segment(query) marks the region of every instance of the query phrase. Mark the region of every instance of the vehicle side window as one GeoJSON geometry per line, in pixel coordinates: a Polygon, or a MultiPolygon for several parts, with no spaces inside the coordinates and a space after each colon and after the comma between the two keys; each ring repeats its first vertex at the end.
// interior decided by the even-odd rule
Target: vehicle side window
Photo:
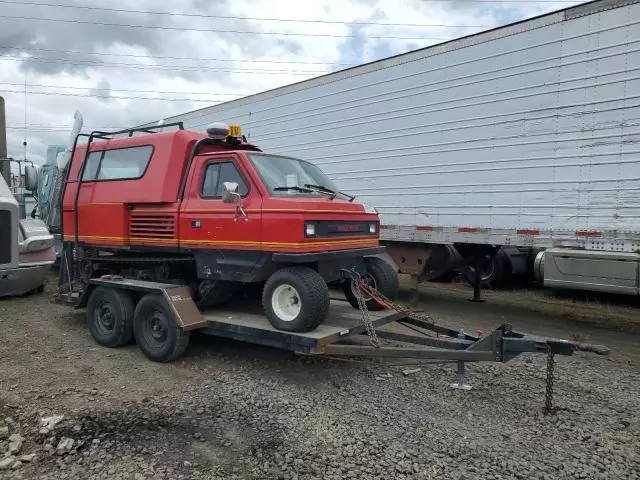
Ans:
{"type": "Polygon", "coordinates": [[[101,157],[103,152],[91,152],[88,157],[86,161],[87,162],[83,172],[82,181],[91,181],[97,179],[97,173],[100,162],[101,157]]]}
{"type": "Polygon", "coordinates": [[[219,172],[220,168],[220,164],[211,164],[206,167],[204,179],[202,187],[202,197],[216,197],[218,182],[219,172]]]}
{"type": "Polygon", "coordinates": [[[223,186],[224,182],[233,182],[238,184],[238,193],[242,196],[246,196],[249,190],[247,184],[244,180],[241,174],[233,162],[223,162],[221,163],[214,163],[210,164],[206,167],[202,186],[201,196],[205,198],[222,198],[224,190],[223,186]]]}
{"type": "Polygon", "coordinates": [[[117,149],[104,151],[104,155],[100,164],[97,180],[136,179],[142,177],[152,156],[153,150],[152,146],[149,145],[145,146],[117,149]]]}

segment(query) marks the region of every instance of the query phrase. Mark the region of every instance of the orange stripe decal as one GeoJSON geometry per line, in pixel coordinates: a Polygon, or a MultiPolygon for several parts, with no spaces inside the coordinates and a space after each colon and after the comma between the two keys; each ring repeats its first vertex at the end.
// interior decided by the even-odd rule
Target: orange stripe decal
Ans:
{"type": "MultiPolygon", "coordinates": [[[[299,248],[327,247],[332,246],[365,246],[378,245],[378,239],[377,238],[366,238],[326,241],[290,242],[265,242],[237,241],[227,240],[193,239],[181,240],[179,243],[191,245],[213,245],[218,246],[276,247],[299,248]]],[[[97,236],[79,236],[79,239],[85,241],[105,241],[124,242],[129,241],[136,242],[178,244],[177,239],[137,237],[119,237],[97,236]]],[[[74,240],[74,235],[65,236],[65,240],[69,241],[74,240]]]]}

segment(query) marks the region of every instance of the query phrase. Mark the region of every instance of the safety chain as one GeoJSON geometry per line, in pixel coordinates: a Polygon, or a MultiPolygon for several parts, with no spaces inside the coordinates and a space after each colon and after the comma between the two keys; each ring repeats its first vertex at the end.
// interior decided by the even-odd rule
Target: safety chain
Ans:
{"type": "Polygon", "coordinates": [[[556,409],[553,407],[553,403],[554,375],[554,368],[555,364],[554,355],[555,355],[550,345],[547,345],[547,360],[546,379],[545,402],[543,413],[547,415],[555,413],[556,409]]]}
{"type": "Polygon", "coordinates": [[[415,319],[424,321],[432,325],[435,325],[435,321],[432,317],[425,313],[418,312],[402,305],[395,303],[386,297],[380,292],[359,279],[357,272],[349,271],[352,276],[355,275],[359,282],[360,290],[363,291],[379,304],[388,309],[404,314],[408,317],[415,319]]]}
{"type": "Polygon", "coordinates": [[[370,318],[369,312],[360,287],[361,282],[360,277],[356,272],[352,272],[352,289],[357,299],[362,318],[371,344],[376,348],[380,348],[380,342],[370,318]]]}
{"type": "Polygon", "coordinates": [[[353,269],[348,270],[344,268],[343,272],[351,278],[352,288],[358,302],[359,310],[361,311],[363,319],[371,344],[376,348],[381,345],[369,316],[369,312],[362,294],[363,292],[380,305],[386,308],[403,314],[408,317],[423,321],[435,325],[434,319],[430,316],[426,314],[417,312],[406,307],[395,303],[386,297],[380,292],[364,282],[358,272],[353,269]]]}
{"type": "Polygon", "coordinates": [[[380,292],[363,281],[360,275],[355,269],[347,270],[342,271],[351,278],[352,290],[358,302],[359,310],[361,311],[363,319],[371,344],[375,347],[379,347],[380,343],[370,318],[368,309],[363,296],[363,292],[380,305],[386,308],[416,319],[435,325],[434,319],[428,315],[410,310],[411,309],[395,303],[386,297],[380,292]]]}

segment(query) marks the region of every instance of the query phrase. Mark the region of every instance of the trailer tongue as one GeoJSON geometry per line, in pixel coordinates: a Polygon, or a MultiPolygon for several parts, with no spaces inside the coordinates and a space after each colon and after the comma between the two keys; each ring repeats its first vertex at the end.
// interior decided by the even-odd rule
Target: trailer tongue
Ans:
{"type": "MultiPolygon", "coordinates": [[[[79,295],[57,293],[57,301],[74,305],[78,308],[86,306],[92,292],[99,288],[108,289],[117,297],[139,299],[132,319],[133,325],[148,325],[147,332],[141,327],[135,332],[138,344],[145,355],[154,361],[170,361],[179,357],[187,348],[190,331],[197,330],[205,334],[293,351],[299,354],[337,358],[357,357],[451,361],[457,365],[452,387],[464,390],[471,389],[464,376],[466,363],[483,361],[506,362],[526,352],[547,354],[547,374],[544,413],[553,413],[553,387],[555,355],[572,355],[577,351],[608,355],[608,347],[559,339],[539,337],[515,331],[506,323],[485,335],[472,335],[461,330],[437,324],[425,314],[392,304],[385,304],[386,310],[370,313],[366,306],[365,296],[383,303],[388,300],[354,276],[353,281],[359,285],[360,311],[353,310],[346,301],[332,299],[327,320],[310,332],[290,332],[276,329],[266,318],[259,305],[251,303],[234,303],[233,307],[199,310],[186,288],[178,285],[104,275],[90,280],[86,289],[79,295]],[[147,299],[156,299],[151,308],[139,308],[147,299]],[[167,342],[172,335],[178,335],[174,342],[167,342]]],[[[105,301],[101,306],[100,312],[92,311],[90,304],[86,315],[103,315],[105,309],[112,309],[110,314],[117,315],[117,309],[105,301]]]]}

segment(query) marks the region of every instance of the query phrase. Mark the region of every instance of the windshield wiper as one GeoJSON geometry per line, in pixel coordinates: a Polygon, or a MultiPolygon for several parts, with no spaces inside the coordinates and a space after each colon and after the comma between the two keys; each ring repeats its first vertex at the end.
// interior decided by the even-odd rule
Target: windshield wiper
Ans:
{"type": "Polygon", "coordinates": [[[272,189],[275,191],[285,191],[292,190],[309,193],[313,193],[316,191],[310,188],[305,188],[297,186],[279,186],[281,187],[276,187],[272,189]]]}
{"type": "Polygon", "coordinates": [[[331,194],[331,199],[335,198],[335,196],[339,194],[344,196],[349,199],[350,203],[351,202],[355,199],[355,197],[339,191],[335,191],[324,186],[323,185],[305,184],[304,187],[311,189],[315,189],[321,192],[331,194]]]}

